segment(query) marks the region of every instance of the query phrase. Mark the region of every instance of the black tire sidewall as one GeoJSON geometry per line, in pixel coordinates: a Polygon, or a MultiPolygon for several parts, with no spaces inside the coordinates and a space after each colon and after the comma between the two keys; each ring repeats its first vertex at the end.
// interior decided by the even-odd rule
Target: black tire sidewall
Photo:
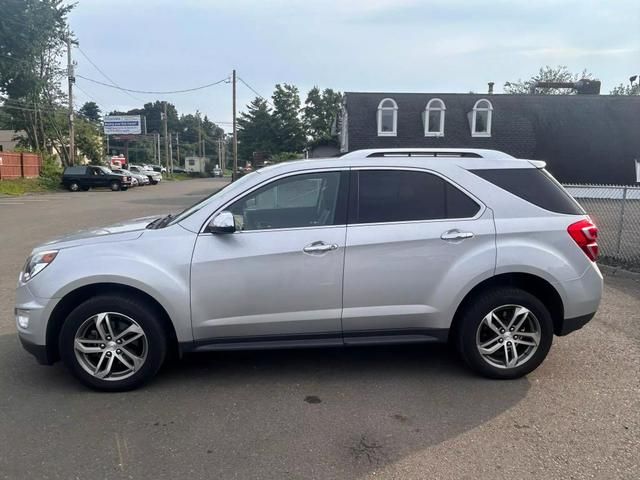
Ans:
{"type": "Polygon", "coordinates": [[[59,337],[59,350],[61,358],[66,366],[76,378],[86,385],[96,390],[109,391],[125,391],[139,387],[155,375],[164,362],[167,350],[166,335],[161,325],[156,319],[158,315],[151,307],[138,299],[124,296],[107,295],[94,297],[84,302],[74,309],[64,322],[59,337]],[[76,332],[87,319],[100,312],[117,312],[128,316],[137,322],[143,330],[147,338],[148,351],[146,360],[141,369],[131,376],[125,379],[117,381],[102,380],[92,376],[82,368],[75,355],[74,344],[76,332]]]}
{"type": "Polygon", "coordinates": [[[71,192],[76,192],[80,191],[81,187],[79,183],[73,181],[69,183],[69,187],[68,187],[71,192]],[[74,184],[75,186],[77,188],[74,188],[74,184]]]}
{"type": "Polygon", "coordinates": [[[115,181],[110,184],[111,191],[119,191],[121,188],[121,184],[115,181]]]}
{"type": "Polygon", "coordinates": [[[483,292],[476,297],[465,311],[463,315],[459,341],[460,352],[468,365],[477,372],[488,377],[498,379],[510,379],[522,377],[536,369],[546,357],[551,347],[553,340],[553,321],[547,308],[537,297],[523,290],[515,288],[500,288],[483,292]],[[527,362],[514,368],[506,369],[497,368],[487,363],[477,349],[476,340],[476,333],[480,323],[485,316],[495,308],[510,304],[520,305],[529,309],[536,317],[540,325],[541,334],[540,343],[536,352],[527,362]]]}

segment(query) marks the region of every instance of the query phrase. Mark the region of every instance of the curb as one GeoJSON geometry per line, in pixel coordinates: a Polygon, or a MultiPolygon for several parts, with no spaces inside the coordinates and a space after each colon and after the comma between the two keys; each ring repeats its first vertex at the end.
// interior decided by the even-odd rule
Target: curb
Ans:
{"type": "Polygon", "coordinates": [[[640,272],[635,272],[623,269],[624,268],[610,266],[608,265],[599,264],[598,266],[601,271],[604,275],[635,280],[640,281],[640,272]]]}

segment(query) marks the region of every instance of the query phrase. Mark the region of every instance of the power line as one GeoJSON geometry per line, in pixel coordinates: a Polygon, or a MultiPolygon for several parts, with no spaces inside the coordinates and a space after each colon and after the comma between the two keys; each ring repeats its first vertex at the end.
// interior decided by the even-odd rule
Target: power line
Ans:
{"type": "Polygon", "coordinates": [[[126,88],[120,87],[106,83],[93,79],[85,77],[81,75],[75,75],[78,77],[91,82],[108,87],[124,91],[144,94],[163,95],[172,94],[185,93],[199,90],[211,87],[227,81],[228,77],[212,83],[192,88],[180,90],[168,91],[145,91],[126,88]]]}
{"type": "Polygon", "coordinates": [[[115,87],[124,91],[125,94],[138,101],[144,103],[144,100],[140,99],[141,98],[136,97],[127,91],[123,89],[99,67],[91,60],[85,52],[81,49],[78,44],[76,47],[89,63],[105,78],[115,87]]]}
{"type": "Polygon", "coordinates": [[[260,98],[262,99],[268,104],[275,108],[273,104],[272,104],[270,100],[263,96],[252,87],[243,79],[240,77],[237,78],[241,82],[254,93],[260,98]]]}

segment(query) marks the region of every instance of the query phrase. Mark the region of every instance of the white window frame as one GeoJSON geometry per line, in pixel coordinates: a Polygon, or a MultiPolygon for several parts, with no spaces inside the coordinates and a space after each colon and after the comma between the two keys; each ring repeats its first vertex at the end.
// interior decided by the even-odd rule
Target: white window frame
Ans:
{"type": "Polygon", "coordinates": [[[385,98],[381,100],[378,106],[377,113],[377,132],[378,136],[397,136],[397,125],[398,109],[397,104],[395,100],[391,98],[385,98]],[[393,111],[393,130],[390,132],[382,132],[382,114],[383,110],[386,111],[393,111]],[[393,103],[393,107],[381,107],[386,101],[390,101],[393,103]]]}
{"type": "Polygon", "coordinates": [[[492,117],[493,107],[491,103],[488,99],[480,99],[474,104],[472,116],[472,137],[491,137],[492,125],[492,117]],[[487,128],[486,132],[476,132],[476,121],[478,112],[487,112],[487,128]],[[482,102],[488,102],[488,107],[478,107],[478,104],[482,102]]]}
{"type": "Polygon", "coordinates": [[[424,133],[424,137],[443,137],[444,135],[445,120],[446,108],[444,101],[438,98],[432,98],[427,104],[425,110],[424,133]],[[438,131],[435,132],[429,131],[429,127],[430,117],[429,115],[430,111],[440,111],[440,123],[438,131]],[[434,107],[432,104],[438,102],[439,102],[441,106],[434,107]]]}

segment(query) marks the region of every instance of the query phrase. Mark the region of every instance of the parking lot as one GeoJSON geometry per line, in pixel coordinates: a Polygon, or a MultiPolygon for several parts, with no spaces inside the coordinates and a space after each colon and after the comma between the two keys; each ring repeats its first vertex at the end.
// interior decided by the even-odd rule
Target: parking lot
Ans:
{"type": "MultiPolygon", "coordinates": [[[[491,381],[472,375],[447,347],[438,345],[218,353],[192,355],[166,366],[156,379],[142,389],[128,393],[106,394],[89,391],[69,376],[62,365],[42,367],[18,345],[13,318],[14,288],[19,270],[33,245],[72,231],[141,216],[178,211],[225,184],[223,179],[204,179],[168,183],[121,192],[97,191],[0,198],[0,478],[95,479],[235,478],[312,479],[338,478],[451,479],[511,478],[516,479],[640,479],[640,282],[632,278],[607,277],[603,303],[594,321],[569,337],[556,338],[548,359],[531,376],[515,381],[491,381]]],[[[211,293],[224,295],[223,286],[214,286],[211,293]]]]}

